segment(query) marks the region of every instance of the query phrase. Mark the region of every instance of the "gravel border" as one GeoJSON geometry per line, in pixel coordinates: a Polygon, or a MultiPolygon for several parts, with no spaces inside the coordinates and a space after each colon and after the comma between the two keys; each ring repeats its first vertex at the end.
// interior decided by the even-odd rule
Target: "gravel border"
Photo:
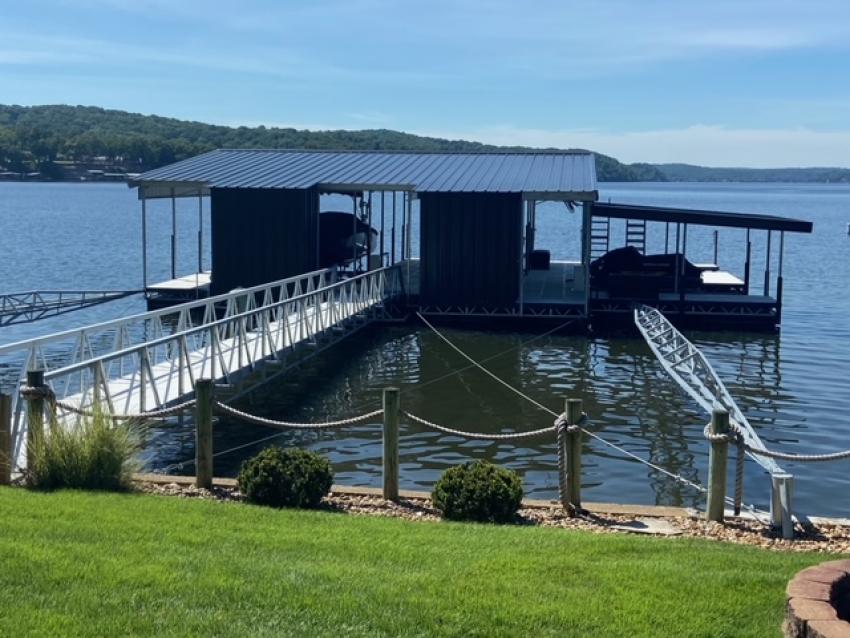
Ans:
{"type": "MultiPolygon", "coordinates": [[[[695,517],[656,517],[593,513],[589,512],[578,518],[567,517],[560,507],[522,507],[515,524],[585,530],[594,533],[634,533],[707,539],[785,551],[829,553],[850,553],[850,527],[820,523],[794,526],[796,536],[793,541],[782,539],[781,535],[758,521],[744,518],[729,519],[723,524],[708,521],[695,517]]],[[[418,521],[442,521],[441,517],[427,498],[401,498],[397,503],[376,496],[351,494],[335,490],[322,500],[321,509],[359,515],[392,517],[418,521]]],[[[236,487],[215,486],[210,490],[183,484],[136,481],[139,491],[151,494],[184,498],[197,498],[222,502],[240,502],[245,500],[236,487]]]]}

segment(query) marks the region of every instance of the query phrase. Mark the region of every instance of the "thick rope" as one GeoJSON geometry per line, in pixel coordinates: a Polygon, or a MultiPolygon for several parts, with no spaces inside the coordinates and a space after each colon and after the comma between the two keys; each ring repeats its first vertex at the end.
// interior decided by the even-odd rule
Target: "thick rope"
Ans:
{"type": "Polygon", "coordinates": [[[251,414],[237,409],[222,402],[217,401],[213,404],[218,411],[241,420],[267,427],[290,429],[315,430],[336,428],[368,421],[383,414],[383,409],[350,418],[318,423],[308,423],[290,422],[271,419],[251,414]]]}
{"type": "MultiPolygon", "coordinates": [[[[131,414],[114,414],[102,413],[112,420],[133,420],[160,419],[175,416],[194,406],[196,401],[194,399],[166,408],[131,414]]],[[[91,411],[82,409],[72,404],[57,399],[52,402],[57,408],[89,418],[95,417],[98,413],[91,411]]]]}
{"type": "Polygon", "coordinates": [[[506,433],[490,433],[472,432],[460,430],[437,424],[407,412],[403,411],[401,413],[410,420],[430,428],[444,433],[473,439],[490,440],[516,440],[534,437],[553,432],[555,425],[531,431],[506,433]]]}
{"type": "MultiPolygon", "coordinates": [[[[49,402],[53,409],[57,408],[88,418],[93,418],[99,415],[98,413],[58,399],[52,389],[48,386],[35,387],[31,386],[23,386],[20,390],[20,394],[26,399],[41,398],[49,402]]],[[[137,413],[123,414],[110,414],[106,411],[100,414],[115,421],[122,420],[134,420],[159,419],[174,416],[195,405],[195,398],[170,407],[137,413]]]]}
{"type": "MultiPolygon", "coordinates": [[[[837,452],[824,454],[800,454],[779,452],[751,446],[744,441],[743,445],[744,449],[754,455],[782,460],[801,462],[823,462],[850,458],[850,449],[837,452]]],[[[743,435],[738,425],[732,422],[728,433],[714,434],[710,433],[710,424],[705,426],[704,436],[708,441],[734,443],[740,446],[739,439],[743,441],[743,435]]]]}

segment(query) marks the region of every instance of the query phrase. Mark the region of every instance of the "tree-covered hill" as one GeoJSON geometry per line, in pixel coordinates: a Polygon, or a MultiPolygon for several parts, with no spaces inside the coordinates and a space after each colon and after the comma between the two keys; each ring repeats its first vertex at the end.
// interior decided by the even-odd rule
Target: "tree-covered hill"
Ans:
{"type": "MultiPolygon", "coordinates": [[[[137,172],[157,167],[216,148],[286,148],[443,151],[486,151],[507,148],[466,141],[425,137],[385,129],[354,131],[313,131],[268,127],[230,127],[95,107],[58,105],[30,106],[0,105],[0,169],[16,172],[40,171],[46,177],[62,178],[71,164],[106,166],[116,170],[137,172]]],[[[625,165],[608,156],[597,154],[597,173],[600,181],[664,181],[664,177],[658,169],[648,164],[625,165]]],[[[509,147],[513,150],[530,150],[523,147],[509,147]]]]}
{"type": "Polygon", "coordinates": [[[685,164],[660,164],[654,166],[661,171],[669,181],[702,182],[803,182],[846,183],[850,182],[850,169],[830,167],[794,168],[773,168],[767,169],[757,168],[728,168],[708,167],[685,164]]]}

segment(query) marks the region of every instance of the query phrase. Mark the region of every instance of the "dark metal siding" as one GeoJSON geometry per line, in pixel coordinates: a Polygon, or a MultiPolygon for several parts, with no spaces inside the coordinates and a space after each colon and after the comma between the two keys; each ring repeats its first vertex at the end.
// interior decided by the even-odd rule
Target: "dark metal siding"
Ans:
{"type": "Polygon", "coordinates": [[[315,270],[318,262],[318,223],[319,197],[316,189],[280,189],[274,190],[260,189],[214,188],[211,192],[212,256],[212,294],[227,292],[237,287],[248,287],[315,270]]]}
{"type": "Polygon", "coordinates": [[[421,278],[420,301],[421,305],[449,305],[507,307],[517,302],[519,293],[520,243],[522,200],[520,193],[500,194],[486,194],[424,193],[420,195],[421,227],[421,278]]]}

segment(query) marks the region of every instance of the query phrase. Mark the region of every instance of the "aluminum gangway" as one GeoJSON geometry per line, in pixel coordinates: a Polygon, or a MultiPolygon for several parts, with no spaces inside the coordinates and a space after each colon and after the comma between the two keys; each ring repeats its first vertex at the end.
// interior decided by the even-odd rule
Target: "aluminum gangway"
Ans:
{"type": "Polygon", "coordinates": [[[0,326],[33,322],[47,317],[54,316],[116,300],[142,292],[138,290],[31,290],[33,291],[17,292],[0,294],[0,326]]]}
{"type": "Polygon", "coordinates": [[[778,527],[791,516],[791,497],[793,477],[779,466],[774,459],[759,455],[757,451],[767,449],[713,368],[699,349],[683,336],[659,310],[645,305],[637,305],[634,310],[634,322],[652,351],[670,377],[704,410],[710,415],[717,404],[728,410],[731,420],[736,423],[750,451],[746,453],[771,475],[771,516],[773,524],[778,527]]]}
{"type": "Polygon", "coordinates": [[[0,347],[0,384],[12,394],[12,428],[14,457],[19,468],[25,463],[27,418],[17,389],[26,382],[27,371],[39,369],[58,400],[88,411],[97,405],[116,415],[133,414],[169,407],[193,397],[195,379],[211,378],[224,386],[229,401],[367,325],[375,319],[391,317],[390,305],[402,291],[401,267],[394,265],[338,281],[334,270],[325,269],[218,296],[0,347]]]}

